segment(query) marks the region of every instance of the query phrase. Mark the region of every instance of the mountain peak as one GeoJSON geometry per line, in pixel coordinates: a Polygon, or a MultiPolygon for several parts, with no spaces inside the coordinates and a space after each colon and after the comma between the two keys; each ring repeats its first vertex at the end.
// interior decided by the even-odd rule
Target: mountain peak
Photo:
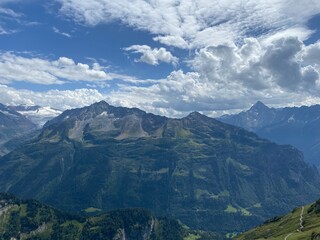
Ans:
{"type": "Polygon", "coordinates": [[[186,118],[196,119],[200,119],[199,120],[201,119],[208,118],[207,116],[196,111],[192,112],[188,115],[187,114],[186,118]]]}
{"type": "Polygon", "coordinates": [[[270,108],[260,101],[258,101],[249,109],[252,110],[269,110],[270,108]]]}
{"type": "Polygon", "coordinates": [[[111,106],[104,100],[97,102],[92,104],[92,106],[101,106],[99,105],[106,106],[111,106]]]}
{"type": "Polygon", "coordinates": [[[90,110],[95,109],[107,109],[111,106],[105,101],[103,99],[102,101],[94,103],[91,105],[87,107],[83,107],[85,108],[92,109],[90,110]]]}
{"type": "Polygon", "coordinates": [[[196,116],[204,116],[202,114],[196,111],[192,112],[187,116],[193,117],[196,116]]]}

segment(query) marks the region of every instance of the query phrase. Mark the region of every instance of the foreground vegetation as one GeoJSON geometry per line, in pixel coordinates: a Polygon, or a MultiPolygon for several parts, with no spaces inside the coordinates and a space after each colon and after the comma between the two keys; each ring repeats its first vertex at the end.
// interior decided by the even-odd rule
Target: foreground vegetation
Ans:
{"type": "Polygon", "coordinates": [[[262,225],[241,235],[236,239],[240,240],[264,239],[283,240],[283,239],[290,240],[302,240],[306,239],[310,240],[316,240],[320,239],[320,199],[318,201],[312,204],[302,207],[294,209],[292,212],[284,216],[274,218],[266,222],[262,225]]]}
{"type": "Polygon", "coordinates": [[[140,240],[196,240],[223,239],[215,233],[191,231],[177,221],[166,218],[155,218],[149,211],[142,209],[128,209],[118,210],[91,217],[82,217],[65,213],[33,200],[20,200],[8,194],[0,194],[0,240],[6,240],[10,239],[33,240],[86,240],[90,239],[101,240],[133,239],[140,240]]]}

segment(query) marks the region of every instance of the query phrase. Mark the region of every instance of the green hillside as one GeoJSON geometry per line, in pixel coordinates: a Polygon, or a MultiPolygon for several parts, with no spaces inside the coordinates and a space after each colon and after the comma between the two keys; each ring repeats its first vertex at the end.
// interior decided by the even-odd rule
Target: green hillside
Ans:
{"type": "Polygon", "coordinates": [[[90,239],[99,240],[112,240],[123,239],[146,240],[197,240],[221,239],[218,235],[211,233],[199,232],[191,231],[176,221],[165,218],[155,218],[149,211],[141,209],[128,209],[118,210],[92,217],[86,218],[68,214],[45,205],[33,200],[20,200],[8,194],[0,194],[0,240],[6,240],[10,239],[33,240],[86,240],[90,239]]]}
{"type": "Polygon", "coordinates": [[[264,224],[237,237],[238,240],[268,239],[279,240],[315,240],[320,239],[320,199],[318,201],[312,204],[297,208],[296,208],[290,213],[284,216],[274,218],[264,223],[264,224]]]}

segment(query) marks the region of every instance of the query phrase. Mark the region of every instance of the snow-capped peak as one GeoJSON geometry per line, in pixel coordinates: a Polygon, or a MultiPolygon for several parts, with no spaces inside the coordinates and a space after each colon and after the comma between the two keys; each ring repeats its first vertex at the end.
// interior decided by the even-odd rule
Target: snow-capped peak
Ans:
{"type": "Polygon", "coordinates": [[[33,106],[24,105],[20,105],[18,106],[12,106],[11,108],[23,115],[36,124],[40,127],[41,127],[49,120],[61,114],[63,112],[60,110],[49,107],[33,106]]]}

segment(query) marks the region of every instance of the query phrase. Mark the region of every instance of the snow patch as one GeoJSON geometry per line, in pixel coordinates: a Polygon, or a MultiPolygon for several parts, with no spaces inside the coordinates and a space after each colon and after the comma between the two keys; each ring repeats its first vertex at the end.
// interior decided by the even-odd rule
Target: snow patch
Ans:
{"type": "Polygon", "coordinates": [[[108,116],[109,115],[107,111],[105,111],[100,114],[97,116],[108,116]]]}
{"type": "Polygon", "coordinates": [[[62,111],[48,107],[38,107],[38,108],[31,109],[33,108],[28,109],[30,110],[26,109],[18,111],[19,113],[23,115],[36,124],[40,127],[41,127],[48,121],[61,114],[62,112],[62,111]]]}
{"type": "Polygon", "coordinates": [[[288,123],[295,122],[295,119],[293,114],[288,120],[288,123]]]}

